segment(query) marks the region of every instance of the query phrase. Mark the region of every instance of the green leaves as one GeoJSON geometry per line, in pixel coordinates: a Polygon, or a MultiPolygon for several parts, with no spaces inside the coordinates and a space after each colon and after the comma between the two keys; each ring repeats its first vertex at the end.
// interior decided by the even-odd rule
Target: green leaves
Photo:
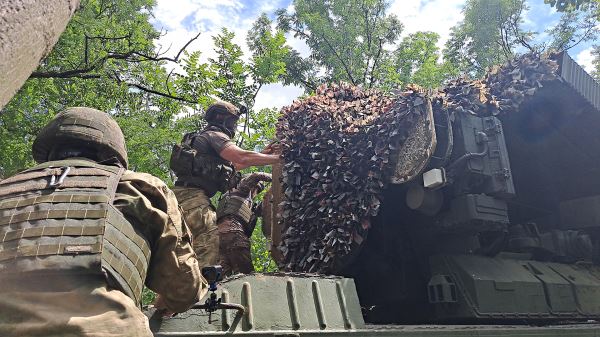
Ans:
{"type": "Polygon", "coordinates": [[[458,65],[461,71],[474,77],[480,77],[488,67],[502,63],[513,57],[517,46],[526,47],[530,52],[536,49],[529,43],[535,33],[523,30],[521,26],[524,13],[528,9],[525,0],[468,0],[464,8],[464,20],[452,29],[450,40],[446,44],[445,57],[451,62],[458,65]]]}
{"type": "MultiPolygon", "coordinates": [[[[90,106],[113,114],[121,125],[126,136],[134,167],[155,173],[159,172],[157,167],[145,163],[156,162],[169,140],[156,138],[145,147],[140,147],[139,155],[135,150],[149,135],[162,135],[164,130],[157,132],[160,127],[172,127],[165,122],[177,113],[181,107],[178,102],[132,88],[127,82],[155,88],[164,84],[167,75],[160,62],[145,60],[139,55],[155,55],[153,40],[159,35],[148,21],[153,1],[147,0],[84,0],[53,50],[19,92],[0,113],[0,176],[10,175],[31,165],[30,147],[37,132],[58,112],[68,106],[90,106]],[[134,161],[143,154],[146,158],[142,164],[134,161]],[[139,62],[130,61],[134,56],[139,62]]],[[[165,177],[167,170],[158,176],[165,177]]]]}
{"type": "Polygon", "coordinates": [[[268,248],[268,243],[262,232],[262,220],[263,219],[259,218],[259,222],[256,227],[251,237],[251,253],[253,265],[256,272],[273,272],[278,270],[277,266],[271,257],[268,248]]]}
{"type": "Polygon", "coordinates": [[[416,32],[405,37],[391,56],[388,66],[383,86],[387,91],[410,84],[417,84],[426,88],[435,88],[440,87],[443,81],[456,74],[456,69],[448,62],[440,63],[441,56],[439,48],[437,46],[439,35],[432,32],[416,32]]]}
{"type": "Polygon", "coordinates": [[[594,68],[593,75],[596,79],[600,81],[600,45],[596,45],[598,46],[595,46],[592,52],[592,55],[594,55],[594,59],[593,62],[594,68]]]}
{"type": "Polygon", "coordinates": [[[287,81],[306,86],[305,88],[313,90],[316,83],[336,81],[346,81],[356,85],[360,84],[370,87],[377,86],[382,80],[381,76],[382,62],[388,53],[384,47],[387,44],[394,44],[402,30],[402,25],[395,16],[386,14],[389,2],[382,0],[337,0],[322,2],[303,0],[294,1],[295,13],[288,13],[284,10],[278,11],[278,27],[305,41],[312,51],[309,59],[290,58],[288,67],[295,68],[294,79],[287,81]],[[309,69],[321,69],[323,74],[318,76],[309,69]]]}
{"type": "Polygon", "coordinates": [[[272,32],[271,27],[272,22],[267,18],[266,14],[263,13],[255,22],[248,33],[247,42],[249,47],[252,52],[252,58],[250,64],[250,70],[255,81],[261,84],[275,83],[286,74],[286,62],[292,49],[286,46],[286,40],[283,31],[279,30],[272,32]]]}
{"type": "Polygon", "coordinates": [[[549,37],[540,42],[534,44],[534,40],[541,32],[525,30],[523,26],[525,14],[529,9],[526,0],[468,0],[464,8],[464,20],[452,28],[451,36],[443,53],[446,60],[456,65],[461,73],[474,77],[478,77],[484,73],[487,68],[504,62],[525,52],[541,53],[552,50],[559,51],[567,50],[582,42],[594,40],[598,35],[599,31],[597,27],[600,16],[600,6],[598,0],[584,0],[562,1],[544,0],[549,4],[556,7],[563,15],[556,25],[548,27],[544,32],[549,37]]]}
{"type": "Polygon", "coordinates": [[[220,34],[214,37],[215,50],[218,56],[214,59],[210,59],[211,65],[211,70],[215,72],[214,83],[213,84],[216,90],[216,95],[220,98],[238,105],[242,103],[248,105],[250,101],[253,104],[252,96],[254,93],[253,87],[246,83],[249,76],[249,69],[242,59],[243,53],[240,46],[232,42],[236,34],[223,28],[220,34]]]}

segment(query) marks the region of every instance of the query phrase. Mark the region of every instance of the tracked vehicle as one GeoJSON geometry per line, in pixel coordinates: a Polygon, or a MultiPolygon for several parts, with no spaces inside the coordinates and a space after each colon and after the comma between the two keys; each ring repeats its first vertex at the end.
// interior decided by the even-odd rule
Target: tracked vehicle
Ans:
{"type": "MultiPolygon", "coordinates": [[[[337,276],[297,274],[248,275],[226,280],[216,293],[222,302],[240,304],[242,308],[225,308],[209,313],[202,309],[193,309],[170,319],[150,318],[156,335],[181,336],[236,334],[259,336],[353,335],[358,336],[600,336],[600,326],[595,324],[600,317],[600,240],[600,86],[565,53],[559,56],[558,80],[546,84],[521,106],[518,114],[482,117],[465,113],[446,114],[429,110],[420,127],[415,129],[404,151],[412,151],[411,162],[402,161],[407,153],[399,153],[396,170],[388,177],[392,184],[385,191],[384,202],[364,245],[337,276]]],[[[275,247],[281,234],[275,224],[270,233],[275,247]]],[[[273,206],[282,198],[275,185],[273,206]]],[[[271,216],[277,219],[277,209],[273,207],[271,216]]]]}

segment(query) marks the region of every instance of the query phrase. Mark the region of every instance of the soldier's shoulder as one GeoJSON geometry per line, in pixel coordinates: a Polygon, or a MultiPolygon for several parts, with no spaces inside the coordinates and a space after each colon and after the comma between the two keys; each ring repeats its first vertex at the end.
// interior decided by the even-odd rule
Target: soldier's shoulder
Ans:
{"type": "Polygon", "coordinates": [[[138,172],[127,170],[123,174],[121,180],[126,181],[141,181],[147,184],[152,185],[158,187],[167,187],[166,183],[159,178],[154,176],[151,174],[143,172],[138,172]]]}
{"type": "Polygon", "coordinates": [[[227,134],[220,130],[206,130],[201,133],[204,135],[205,135],[210,138],[218,138],[230,140],[231,139],[227,134]]]}

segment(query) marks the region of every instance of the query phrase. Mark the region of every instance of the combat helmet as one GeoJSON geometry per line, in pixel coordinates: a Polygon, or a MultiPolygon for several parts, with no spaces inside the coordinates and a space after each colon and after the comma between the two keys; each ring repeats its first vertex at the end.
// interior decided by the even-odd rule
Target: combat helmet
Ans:
{"type": "Polygon", "coordinates": [[[218,101],[209,106],[205,113],[205,120],[210,124],[219,121],[219,116],[229,117],[230,116],[238,118],[240,114],[240,110],[236,106],[231,103],[224,101],[218,101]]]}
{"type": "Polygon", "coordinates": [[[239,108],[229,102],[223,101],[218,101],[212,104],[206,111],[205,115],[205,119],[209,125],[218,127],[220,129],[231,137],[234,136],[237,126],[237,122],[241,114],[246,113],[247,109],[243,106],[239,108]]]}
{"type": "Polygon", "coordinates": [[[56,115],[54,119],[47,124],[38,134],[32,146],[33,156],[37,163],[42,163],[48,161],[50,153],[54,146],[58,146],[62,144],[72,144],[84,146],[95,150],[99,160],[107,160],[115,157],[126,169],[128,165],[128,161],[124,136],[118,124],[106,113],[92,108],[84,107],[71,107],[56,115]]]}

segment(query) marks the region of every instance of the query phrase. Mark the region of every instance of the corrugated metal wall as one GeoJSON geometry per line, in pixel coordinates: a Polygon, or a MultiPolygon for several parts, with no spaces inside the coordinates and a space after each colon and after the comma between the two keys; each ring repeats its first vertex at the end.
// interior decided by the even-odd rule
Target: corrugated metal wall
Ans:
{"type": "Polygon", "coordinates": [[[593,79],[588,73],[565,52],[563,52],[560,64],[560,75],[568,84],[588,101],[596,110],[600,111],[600,84],[593,79]]]}

